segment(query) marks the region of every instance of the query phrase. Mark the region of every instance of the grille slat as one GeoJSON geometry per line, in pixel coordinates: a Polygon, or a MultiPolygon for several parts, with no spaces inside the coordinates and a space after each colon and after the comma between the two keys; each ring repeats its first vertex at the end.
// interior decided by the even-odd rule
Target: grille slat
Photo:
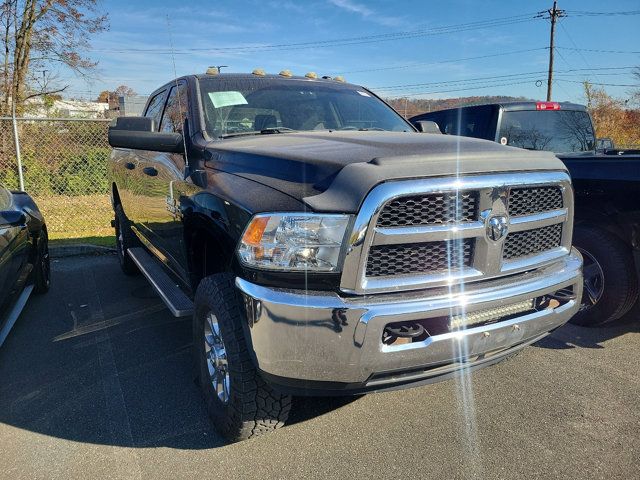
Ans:
{"type": "Polygon", "coordinates": [[[562,235],[562,224],[556,224],[545,227],[508,234],[504,244],[503,253],[503,259],[509,260],[543,252],[560,246],[562,235]]]}
{"type": "Polygon", "coordinates": [[[367,261],[366,272],[367,277],[375,277],[410,274],[429,274],[452,270],[457,270],[471,265],[473,250],[473,239],[393,245],[383,245],[371,247],[367,261]]]}
{"type": "Polygon", "coordinates": [[[511,190],[508,203],[508,212],[510,216],[515,216],[528,215],[563,208],[562,190],[558,187],[552,186],[547,187],[515,188],[511,190]]]}
{"type": "Polygon", "coordinates": [[[377,227],[395,227],[425,225],[433,225],[460,222],[469,222],[477,219],[477,192],[450,192],[446,193],[406,196],[393,200],[386,204],[378,218],[377,227]]]}

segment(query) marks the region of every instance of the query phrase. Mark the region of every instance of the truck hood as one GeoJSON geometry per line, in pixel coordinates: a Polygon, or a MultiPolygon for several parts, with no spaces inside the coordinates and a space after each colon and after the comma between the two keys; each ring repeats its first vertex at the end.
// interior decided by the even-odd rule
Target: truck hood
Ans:
{"type": "MultiPolygon", "coordinates": [[[[208,143],[205,157],[208,166],[261,183],[303,201],[315,210],[336,209],[329,201],[324,208],[320,199],[327,198],[331,188],[357,183],[358,197],[362,196],[377,183],[388,180],[478,173],[550,170],[565,170],[564,166],[552,153],[528,151],[500,145],[494,142],[456,136],[403,132],[357,131],[325,131],[262,135],[234,138],[208,143]]],[[[363,197],[350,202],[349,209],[356,210],[363,197]]],[[[339,210],[346,211],[343,204],[339,210]]]]}

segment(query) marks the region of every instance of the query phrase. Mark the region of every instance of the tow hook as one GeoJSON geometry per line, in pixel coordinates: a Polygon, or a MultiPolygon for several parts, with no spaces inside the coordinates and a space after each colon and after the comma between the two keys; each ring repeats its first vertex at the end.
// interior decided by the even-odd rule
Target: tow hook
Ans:
{"type": "Polygon", "coordinates": [[[399,341],[399,343],[411,343],[411,339],[419,337],[425,333],[425,327],[418,323],[397,323],[395,324],[387,325],[384,330],[382,340],[384,344],[389,345],[393,344],[399,341]]]}

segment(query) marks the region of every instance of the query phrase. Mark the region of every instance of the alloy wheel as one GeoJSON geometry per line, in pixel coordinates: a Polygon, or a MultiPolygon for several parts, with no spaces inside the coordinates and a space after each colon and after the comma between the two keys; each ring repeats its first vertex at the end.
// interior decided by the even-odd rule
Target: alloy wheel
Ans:
{"type": "Polygon", "coordinates": [[[592,308],[598,303],[602,296],[604,291],[604,273],[600,264],[588,251],[578,248],[583,257],[583,292],[580,309],[582,311],[588,310],[592,308]]]}
{"type": "Polygon", "coordinates": [[[206,317],[204,327],[204,334],[205,354],[210,380],[214,390],[220,401],[225,404],[228,402],[230,394],[230,379],[226,349],[222,337],[217,317],[210,311],[206,317]]]}

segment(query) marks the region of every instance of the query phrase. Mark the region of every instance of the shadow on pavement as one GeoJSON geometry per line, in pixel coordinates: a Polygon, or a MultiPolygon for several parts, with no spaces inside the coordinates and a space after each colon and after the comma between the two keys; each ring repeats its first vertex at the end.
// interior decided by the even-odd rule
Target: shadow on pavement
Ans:
{"type": "MultiPolygon", "coordinates": [[[[169,447],[183,449],[203,449],[222,446],[226,443],[211,427],[199,389],[195,383],[191,357],[191,320],[173,318],[142,277],[126,277],[121,272],[114,255],[75,257],[54,262],[52,289],[48,294],[32,298],[0,351],[0,423],[48,436],[80,442],[133,447],[169,447]]],[[[356,399],[298,399],[290,423],[299,423],[338,408],[356,399]]],[[[0,436],[11,431],[0,425],[0,436]]]]}
{"type": "Polygon", "coordinates": [[[601,327],[592,328],[577,326],[569,323],[560,328],[534,345],[541,348],[560,349],[583,348],[600,349],[605,348],[603,343],[614,338],[633,332],[640,332],[640,322],[637,313],[639,309],[634,306],[634,309],[618,321],[601,327]]]}

